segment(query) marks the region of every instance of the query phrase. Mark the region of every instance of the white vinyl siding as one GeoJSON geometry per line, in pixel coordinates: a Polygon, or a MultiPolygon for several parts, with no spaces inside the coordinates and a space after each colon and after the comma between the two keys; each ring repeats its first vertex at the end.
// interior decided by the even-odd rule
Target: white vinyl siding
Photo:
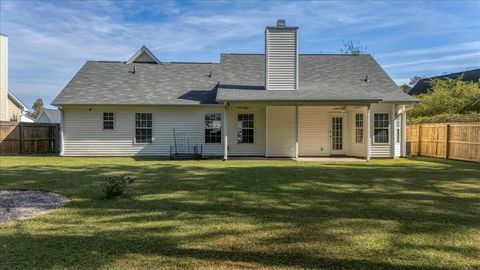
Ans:
{"type": "Polygon", "coordinates": [[[267,157],[295,157],[295,145],[296,125],[295,106],[267,106],[267,130],[268,134],[267,143],[267,157]]]}
{"type": "Polygon", "coordinates": [[[204,118],[206,112],[223,112],[223,108],[219,106],[75,106],[64,106],[64,156],[123,156],[146,155],[159,155],[168,156],[170,152],[170,146],[174,144],[173,135],[173,127],[177,134],[188,137],[190,145],[203,144],[203,155],[223,155],[223,144],[204,144],[204,118]],[[153,116],[153,142],[149,144],[135,144],[135,112],[151,112],[153,116]],[[103,131],[102,113],[106,111],[115,113],[115,129],[108,132],[103,131]]]}
{"type": "Polygon", "coordinates": [[[298,60],[297,43],[297,31],[294,29],[267,29],[266,38],[266,54],[267,60],[266,64],[267,70],[267,76],[266,81],[268,90],[295,90],[297,87],[297,64],[298,60]]]}
{"type": "Polygon", "coordinates": [[[228,122],[228,136],[229,140],[228,145],[229,150],[228,151],[229,156],[264,156],[265,154],[265,106],[256,106],[241,104],[240,105],[232,104],[227,108],[228,122]],[[238,114],[254,114],[254,143],[252,144],[238,143],[237,138],[237,126],[238,114]]]}
{"type": "Polygon", "coordinates": [[[333,108],[332,107],[310,106],[299,106],[299,156],[328,156],[330,153],[330,140],[329,136],[330,112],[333,108]]]}

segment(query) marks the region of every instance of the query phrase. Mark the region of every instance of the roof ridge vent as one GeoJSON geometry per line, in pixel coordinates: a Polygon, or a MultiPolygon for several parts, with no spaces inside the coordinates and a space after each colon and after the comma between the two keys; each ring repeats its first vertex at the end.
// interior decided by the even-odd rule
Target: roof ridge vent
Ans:
{"type": "Polygon", "coordinates": [[[277,27],[286,27],[286,20],[284,19],[278,19],[277,22],[277,27]]]}

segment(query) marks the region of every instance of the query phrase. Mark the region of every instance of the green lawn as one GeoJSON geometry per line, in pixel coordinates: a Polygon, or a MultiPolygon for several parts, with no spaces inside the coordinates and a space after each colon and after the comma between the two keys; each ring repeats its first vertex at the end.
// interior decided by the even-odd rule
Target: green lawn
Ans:
{"type": "Polygon", "coordinates": [[[265,161],[202,161],[178,162],[150,159],[116,158],[64,158],[48,156],[27,156],[23,157],[0,157],[0,189],[20,189],[49,190],[70,196],[73,200],[64,208],[31,220],[0,225],[0,268],[224,268],[261,268],[392,269],[435,269],[452,268],[471,269],[480,268],[480,164],[436,159],[378,160],[367,163],[324,163],[265,161]],[[107,200],[102,197],[103,176],[125,174],[135,177],[134,190],[129,197],[116,200],[107,200]]]}

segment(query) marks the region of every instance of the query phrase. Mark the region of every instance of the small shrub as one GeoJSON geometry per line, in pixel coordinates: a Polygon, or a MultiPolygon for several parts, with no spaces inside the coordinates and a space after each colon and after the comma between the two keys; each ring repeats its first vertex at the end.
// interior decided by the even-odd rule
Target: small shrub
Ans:
{"type": "Polygon", "coordinates": [[[105,194],[106,198],[112,198],[120,196],[124,194],[132,183],[134,182],[134,180],[124,175],[121,175],[117,176],[110,176],[105,178],[105,183],[106,181],[105,187],[103,190],[105,194]]]}

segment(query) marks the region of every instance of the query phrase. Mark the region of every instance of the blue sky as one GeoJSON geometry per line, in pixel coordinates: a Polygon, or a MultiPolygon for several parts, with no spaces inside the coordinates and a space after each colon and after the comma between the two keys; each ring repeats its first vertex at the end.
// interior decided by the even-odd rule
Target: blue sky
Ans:
{"type": "Polygon", "coordinates": [[[89,1],[16,1],[0,0],[0,32],[9,35],[10,89],[26,103],[30,105],[40,96],[48,105],[87,60],[126,60],[142,45],[149,47],[161,61],[198,61],[219,62],[219,53],[263,53],[264,29],[266,25],[274,25],[278,18],[286,19],[288,25],[300,26],[300,53],[338,53],[344,41],[350,39],[359,40],[398,84],[406,82],[414,75],[430,76],[476,68],[480,68],[480,1],[410,1],[406,2],[322,1],[317,2],[257,1],[199,1],[195,2],[177,1],[129,1],[125,2],[89,1]]]}

